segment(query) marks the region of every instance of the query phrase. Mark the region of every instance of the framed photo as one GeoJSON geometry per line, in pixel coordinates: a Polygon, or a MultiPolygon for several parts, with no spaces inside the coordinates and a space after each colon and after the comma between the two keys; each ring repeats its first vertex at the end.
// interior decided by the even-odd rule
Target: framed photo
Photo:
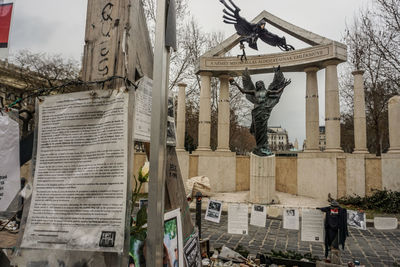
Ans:
{"type": "MultiPolygon", "coordinates": [[[[184,267],[183,245],[182,228],[180,209],[175,210],[171,211],[164,214],[164,237],[163,241],[164,253],[164,266],[179,267],[184,267]]],[[[136,240],[131,237],[130,244],[130,260],[135,267],[146,267],[146,256],[144,252],[145,250],[146,242],[136,240]]]]}
{"type": "Polygon", "coordinates": [[[207,220],[212,222],[219,223],[222,211],[222,202],[220,201],[213,200],[209,200],[205,216],[205,220],[207,220]]]}
{"type": "Polygon", "coordinates": [[[180,209],[176,209],[165,214],[164,217],[164,261],[167,266],[178,267],[184,267],[183,252],[183,242],[182,231],[181,216],[180,209]]]}

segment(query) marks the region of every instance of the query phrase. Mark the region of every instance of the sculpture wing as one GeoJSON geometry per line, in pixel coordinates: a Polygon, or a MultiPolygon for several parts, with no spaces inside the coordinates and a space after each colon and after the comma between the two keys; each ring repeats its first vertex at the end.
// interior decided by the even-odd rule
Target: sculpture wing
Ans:
{"type": "Polygon", "coordinates": [[[253,34],[253,30],[255,25],[249,22],[244,18],[238,15],[236,19],[237,22],[236,23],[234,26],[238,34],[242,36],[249,36],[253,34]]]}
{"type": "Polygon", "coordinates": [[[254,26],[256,25],[249,22],[244,18],[239,15],[240,9],[234,4],[232,0],[228,0],[233,7],[229,6],[226,2],[225,0],[220,0],[220,2],[228,9],[224,9],[223,11],[225,15],[223,16],[224,20],[225,23],[229,24],[233,24],[238,34],[242,36],[249,36],[253,34],[254,32],[254,26]]]}
{"type": "MultiPolygon", "coordinates": [[[[268,90],[273,92],[278,90],[284,88],[291,83],[291,80],[285,78],[281,70],[279,65],[278,68],[273,70],[275,71],[274,77],[272,83],[269,85],[268,90]]],[[[284,92],[282,90],[279,95],[280,95],[284,92]]]]}
{"type": "MultiPolygon", "coordinates": [[[[253,82],[252,81],[249,73],[247,67],[246,70],[243,72],[242,77],[243,89],[247,91],[255,91],[255,87],[253,82]]],[[[248,94],[246,94],[246,99],[250,101],[250,102],[254,104],[256,103],[256,99],[254,95],[248,94]]]]}

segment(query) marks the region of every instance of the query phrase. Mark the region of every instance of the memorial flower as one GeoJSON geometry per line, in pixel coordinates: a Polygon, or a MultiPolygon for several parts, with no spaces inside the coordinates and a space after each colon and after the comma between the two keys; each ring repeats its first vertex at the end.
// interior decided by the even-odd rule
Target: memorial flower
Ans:
{"type": "Polygon", "coordinates": [[[148,161],[140,168],[138,178],[139,182],[142,183],[148,182],[149,176],[149,163],[148,161]]]}

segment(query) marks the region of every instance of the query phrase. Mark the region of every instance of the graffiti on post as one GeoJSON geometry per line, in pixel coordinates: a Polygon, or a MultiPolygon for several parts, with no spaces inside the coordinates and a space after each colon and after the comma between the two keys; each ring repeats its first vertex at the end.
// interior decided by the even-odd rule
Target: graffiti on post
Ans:
{"type": "Polygon", "coordinates": [[[101,11],[101,40],[99,44],[99,57],[97,69],[99,75],[103,77],[108,75],[110,70],[109,64],[110,60],[109,59],[110,48],[111,34],[114,22],[112,14],[113,9],[114,5],[110,2],[107,2],[101,11]]]}

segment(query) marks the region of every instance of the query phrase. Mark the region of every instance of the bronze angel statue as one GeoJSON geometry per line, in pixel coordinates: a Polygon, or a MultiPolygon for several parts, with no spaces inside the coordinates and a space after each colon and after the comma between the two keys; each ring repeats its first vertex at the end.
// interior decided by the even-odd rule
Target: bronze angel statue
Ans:
{"type": "Polygon", "coordinates": [[[242,61],[244,57],[247,61],[245,50],[244,42],[248,43],[250,48],[258,50],[257,42],[259,38],[266,43],[270,45],[275,47],[279,47],[283,51],[287,51],[294,50],[293,46],[286,43],[286,39],[270,32],[265,28],[266,23],[265,19],[256,24],[248,22],[247,20],[239,15],[241,9],[235,5],[232,0],[228,0],[232,6],[232,7],[227,4],[225,0],[218,0],[227,8],[222,10],[224,13],[223,18],[225,23],[229,24],[233,24],[237,32],[241,36],[240,43],[240,47],[243,51],[243,55],[238,55],[242,61]]]}
{"type": "Polygon", "coordinates": [[[253,83],[247,68],[242,75],[243,88],[232,78],[230,79],[230,83],[238,88],[242,93],[246,94],[247,99],[255,105],[252,111],[252,121],[250,131],[255,138],[257,147],[253,149],[253,153],[259,156],[268,156],[273,154],[270,150],[268,144],[268,120],[272,110],[279,101],[285,87],[291,83],[291,79],[287,79],[286,80],[278,65],[278,69],[274,69],[274,77],[272,82],[266,90],[263,80],[257,81],[255,85],[253,83]]]}

